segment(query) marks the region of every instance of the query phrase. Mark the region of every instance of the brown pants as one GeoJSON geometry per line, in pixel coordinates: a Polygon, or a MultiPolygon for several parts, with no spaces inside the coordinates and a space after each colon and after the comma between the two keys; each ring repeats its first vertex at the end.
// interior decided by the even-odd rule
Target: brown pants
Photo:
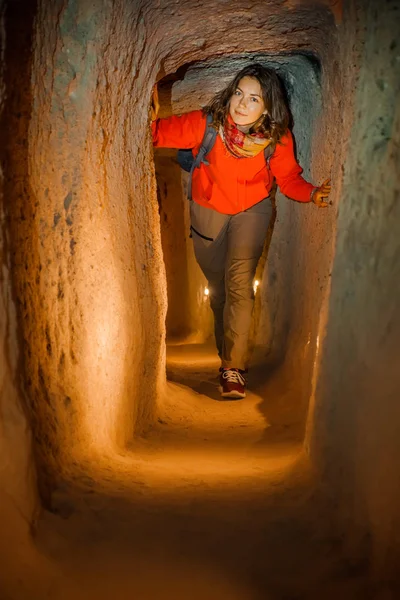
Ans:
{"type": "Polygon", "coordinates": [[[258,261],[261,256],[272,213],[271,199],[266,198],[251,208],[235,215],[225,215],[199,205],[192,201],[190,208],[192,231],[195,255],[198,263],[208,281],[210,293],[210,304],[214,314],[215,339],[222,366],[243,369],[247,369],[248,340],[254,300],[253,282],[258,261]]]}

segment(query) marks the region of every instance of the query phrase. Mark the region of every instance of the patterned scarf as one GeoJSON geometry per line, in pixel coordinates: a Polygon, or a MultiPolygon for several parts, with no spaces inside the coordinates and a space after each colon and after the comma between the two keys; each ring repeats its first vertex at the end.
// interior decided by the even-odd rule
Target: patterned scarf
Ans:
{"type": "Polygon", "coordinates": [[[232,155],[238,158],[250,158],[256,156],[266,148],[271,142],[271,140],[267,139],[260,133],[254,133],[250,134],[240,131],[229,114],[228,115],[223,126],[220,127],[220,135],[226,147],[232,155]]]}

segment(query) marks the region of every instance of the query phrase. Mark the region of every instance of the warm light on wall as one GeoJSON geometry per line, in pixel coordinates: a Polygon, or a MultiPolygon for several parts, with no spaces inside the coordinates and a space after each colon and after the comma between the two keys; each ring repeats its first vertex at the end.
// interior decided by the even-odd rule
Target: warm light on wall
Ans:
{"type": "Polygon", "coordinates": [[[259,282],[260,284],[259,280],[255,280],[253,285],[254,293],[256,293],[259,286],[259,282]]]}
{"type": "Polygon", "coordinates": [[[205,297],[209,296],[209,289],[206,287],[204,290],[204,295],[205,297]]]}
{"type": "MultiPolygon", "coordinates": [[[[129,422],[129,410],[134,411],[124,389],[128,370],[126,358],[131,351],[127,323],[129,323],[129,307],[123,285],[123,271],[113,257],[115,251],[110,234],[93,238],[91,251],[97,258],[97,268],[91,269],[88,261],[83,256],[80,264],[82,276],[76,283],[77,294],[81,299],[84,325],[81,329],[82,335],[82,359],[80,363],[80,375],[84,412],[82,413],[86,448],[92,447],[102,451],[110,450],[115,443],[123,442],[125,424],[129,422]]],[[[135,344],[139,348],[141,341],[139,332],[135,333],[135,344]]]]}

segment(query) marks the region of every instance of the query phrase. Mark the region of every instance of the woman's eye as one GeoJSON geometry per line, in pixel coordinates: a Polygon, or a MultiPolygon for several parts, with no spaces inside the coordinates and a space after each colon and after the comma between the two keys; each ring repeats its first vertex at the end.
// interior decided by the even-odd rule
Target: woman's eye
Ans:
{"type": "Polygon", "coordinates": [[[236,90],[235,93],[235,95],[239,95],[242,93],[238,90],[236,90]]]}
{"type": "Polygon", "coordinates": [[[257,103],[258,103],[258,99],[256,97],[252,97],[252,100],[257,103]]]}

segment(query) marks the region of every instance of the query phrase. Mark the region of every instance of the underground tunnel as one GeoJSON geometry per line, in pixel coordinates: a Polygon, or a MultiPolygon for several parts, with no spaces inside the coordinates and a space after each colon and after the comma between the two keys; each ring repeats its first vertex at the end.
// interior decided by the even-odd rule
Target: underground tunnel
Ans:
{"type": "Polygon", "coordinates": [[[400,515],[399,358],[400,323],[399,150],[399,2],[364,0],[217,2],[42,0],[0,0],[0,175],[2,276],[0,282],[0,443],[0,597],[8,600],[130,597],[258,600],[296,598],[395,599],[399,594],[400,515]],[[251,338],[252,355],[248,396],[241,402],[220,402],[217,387],[218,364],[206,281],[194,259],[187,199],[187,176],[177,164],[176,150],[152,148],[150,102],[153,86],[158,83],[161,118],[199,109],[243,67],[258,62],[275,70],[284,84],[298,159],[309,182],[332,180],[331,204],[326,210],[290,200],[277,187],[272,196],[274,213],[257,270],[251,338]]]}

